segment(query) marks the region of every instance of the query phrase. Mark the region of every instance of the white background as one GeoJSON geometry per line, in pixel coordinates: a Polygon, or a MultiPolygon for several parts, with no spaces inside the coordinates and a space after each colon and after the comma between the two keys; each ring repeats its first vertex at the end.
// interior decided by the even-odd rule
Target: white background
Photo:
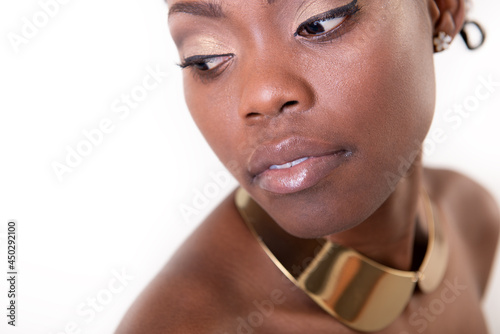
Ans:
{"type": "MultiPolygon", "coordinates": [[[[7,37],[9,33],[20,34],[26,17],[30,20],[41,10],[37,0],[3,1],[0,5],[0,231],[0,271],[6,273],[5,239],[6,223],[11,218],[19,222],[19,267],[18,328],[6,326],[6,280],[0,279],[0,333],[52,334],[64,333],[67,326],[77,326],[81,333],[111,333],[128,307],[186,237],[236,184],[225,185],[203,210],[187,219],[180,214],[181,205],[191,206],[196,192],[211,182],[210,173],[224,171],[192,122],[183,100],[180,70],[174,65],[178,59],[168,32],[165,6],[162,0],[70,0],[31,38],[16,53],[7,37]],[[74,149],[84,138],[83,131],[95,129],[106,118],[113,120],[114,128],[90,154],[60,182],[50,165],[55,161],[64,163],[68,146],[74,149]],[[114,101],[136,88],[147,74],[146,67],[159,68],[168,73],[161,85],[123,119],[111,110],[114,101]],[[106,303],[90,322],[90,316],[78,313],[77,308],[86,306],[87,300],[100,295],[106,303]],[[132,278],[120,292],[110,293],[108,285],[113,279],[115,271],[124,271],[132,278]]],[[[478,52],[468,52],[458,38],[450,51],[436,56],[438,95],[435,129],[443,129],[447,139],[430,149],[425,158],[428,165],[451,168],[470,175],[491,191],[500,203],[500,87],[455,128],[442,120],[443,114],[455,105],[465,104],[480,84],[479,75],[500,81],[498,61],[500,42],[499,1],[478,0],[472,16],[481,20],[489,32],[488,44],[478,52]]],[[[500,269],[498,264],[484,306],[493,333],[500,333],[500,319],[494,316],[500,308],[500,269]]]]}

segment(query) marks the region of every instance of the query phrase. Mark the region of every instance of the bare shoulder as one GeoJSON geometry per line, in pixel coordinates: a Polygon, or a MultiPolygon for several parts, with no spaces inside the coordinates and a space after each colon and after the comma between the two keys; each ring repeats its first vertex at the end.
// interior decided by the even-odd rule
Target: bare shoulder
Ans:
{"type": "Polygon", "coordinates": [[[217,333],[233,332],[237,321],[237,314],[242,313],[252,295],[259,294],[259,288],[253,282],[256,276],[253,272],[258,266],[255,255],[260,250],[243,223],[233,203],[233,194],[230,194],[183,244],[161,271],[143,292],[128,311],[117,330],[116,334],[155,333],[217,333]]]}
{"type": "Polygon", "coordinates": [[[482,296],[486,287],[494,258],[499,237],[500,227],[500,213],[497,202],[485,188],[473,180],[459,173],[447,170],[433,169],[425,169],[425,183],[431,197],[444,213],[448,222],[454,227],[471,256],[469,262],[476,270],[480,294],[482,296]]]}

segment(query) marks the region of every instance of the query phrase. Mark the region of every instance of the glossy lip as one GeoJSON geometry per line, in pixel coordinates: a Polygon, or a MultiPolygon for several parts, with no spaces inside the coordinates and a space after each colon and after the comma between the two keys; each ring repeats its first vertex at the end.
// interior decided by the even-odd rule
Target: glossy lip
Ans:
{"type": "Polygon", "coordinates": [[[331,144],[320,140],[300,137],[293,137],[281,141],[267,144],[258,147],[251,156],[248,166],[248,170],[253,178],[253,182],[263,189],[272,192],[282,194],[297,192],[312,187],[338,167],[350,157],[352,156],[352,150],[345,147],[331,144]],[[268,169],[273,165],[280,165],[300,159],[308,156],[309,159],[292,167],[284,169],[268,169]]]}

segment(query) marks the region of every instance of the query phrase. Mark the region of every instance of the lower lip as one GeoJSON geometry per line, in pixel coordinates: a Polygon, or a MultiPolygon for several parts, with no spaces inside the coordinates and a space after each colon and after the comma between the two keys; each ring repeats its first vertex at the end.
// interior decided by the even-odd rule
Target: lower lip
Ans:
{"type": "Polygon", "coordinates": [[[298,192],[312,187],[327,176],[351,156],[351,152],[342,150],[328,155],[317,157],[312,157],[302,163],[286,169],[268,169],[255,177],[255,181],[258,186],[263,189],[274,193],[283,194],[288,194],[298,192]]]}

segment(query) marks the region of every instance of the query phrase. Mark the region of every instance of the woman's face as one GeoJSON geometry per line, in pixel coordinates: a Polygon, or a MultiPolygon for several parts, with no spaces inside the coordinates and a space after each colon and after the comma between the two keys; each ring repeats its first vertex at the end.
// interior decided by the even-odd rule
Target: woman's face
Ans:
{"type": "Polygon", "coordinates": [[[184,85],[187,104],[195,122],[218,157],[259,204],[289,233],[305,238],[324,236],[356,226],[375,212],[393,191],[395,175],[401,176],[405,172],[424,138],[432,120],[435,96],[432,37],[433,33],[427,0],[223,0],[208,2],[204,0],[168,0],[170,12],[169,25],[184,67],[184,85]]]}

